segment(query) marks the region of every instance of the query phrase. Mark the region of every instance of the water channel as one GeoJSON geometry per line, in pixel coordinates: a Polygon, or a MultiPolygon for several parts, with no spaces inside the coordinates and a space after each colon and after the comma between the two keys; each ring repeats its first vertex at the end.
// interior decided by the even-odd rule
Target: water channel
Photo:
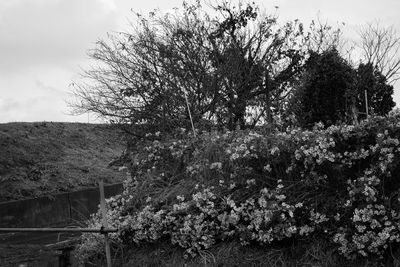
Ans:
{"type": "MultiPolygon", "coordinates": [[[[58,194],[47,197],[17,201],[13,201],[0,203],[0,228],[5,228],[26,227],[30,228],[59,227],[84,227],[84,223],[89,217],[93,213],[97,211],[99,203],[99,188],[92,188],[73,192],[58,194]]],[[[0,233],[0,266],[33,267],[61,267],[74,265],[70,258],[70,253],[80,233],[0,233]]],[[[105,185],[105,198],[113,196],[122,192],[122,184],[105,185]]]]}

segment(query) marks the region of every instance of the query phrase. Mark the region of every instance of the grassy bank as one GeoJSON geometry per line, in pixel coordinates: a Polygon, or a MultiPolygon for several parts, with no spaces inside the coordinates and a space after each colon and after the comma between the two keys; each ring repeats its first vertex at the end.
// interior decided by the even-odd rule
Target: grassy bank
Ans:
{"type": "Polygon", "coordinates": [[[12,123],[0,124],[0,201],[12,200],[35,197],[66,191],[74,190],[96,185],[98,179],[103,178],[106,183],[113,183],[122,181],[126,177],[126,173],[115,168],[107,168],[109,162],[121,155],[124,148],[124,143],[120,132],[109,125],[74,123],[39,122],[37,123],[12,123]]]}

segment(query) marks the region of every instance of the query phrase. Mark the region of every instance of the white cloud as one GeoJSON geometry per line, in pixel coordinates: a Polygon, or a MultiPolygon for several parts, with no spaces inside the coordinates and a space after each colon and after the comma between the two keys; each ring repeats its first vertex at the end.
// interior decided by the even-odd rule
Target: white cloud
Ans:
{"type": "Polygon", "coordinates": [[[0,88],[2,100],[0,102],[0,122],[13,121],[57,120],[62,121],[74,120],[87,121],[79,117],[72,117],[67,115],[68,109],[65,103],[67,99],[68,85],[74,75],[79,71],[77,66],[86,62],[86,50],[92,47],[96,40],[107,32],[113,30],[117,27],[118,15],[114,1],[108,0],[0,0],[0,88]]]}
{"type": "Polygon", "coordinates": [[[105,0],[43,0],[37,1],[21,0],[13,2],[13,4],[4,4],[0,10],[0,59],[1,57],[0,68],[3,71],[10,71],[16,68],[23,68],[30,65],[74,61],[82,57],[88,47],[93,43],[103,34],[108,30],[112,30],[115,26],[117,15],[113,1],[105,0]]]}
{"type": "Polygon", "coordinates": [[[116,10],[117,8],[117,7],[114,0],[99,0],[100,4],[101,3],[107,8],[111,10],[116,10]]]}

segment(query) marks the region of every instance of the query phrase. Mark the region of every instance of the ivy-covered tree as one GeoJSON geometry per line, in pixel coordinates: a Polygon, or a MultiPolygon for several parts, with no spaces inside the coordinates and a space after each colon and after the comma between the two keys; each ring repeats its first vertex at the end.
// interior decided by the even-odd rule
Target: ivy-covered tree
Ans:
{"type": "Polygon", "coordinates": [[[340,122],[344,122],[351,119],[351,109],[354,104],[354,95],[355,73],[352,67],[340,55],[336,49],[331,49],[320,53],[312,52],[305,65],[304,71],[300,85],[295,95],[292,100],[293,109],[299,123],[302,127],[311,127],[314,123],[321,122],[328,126],[340,122]]]}

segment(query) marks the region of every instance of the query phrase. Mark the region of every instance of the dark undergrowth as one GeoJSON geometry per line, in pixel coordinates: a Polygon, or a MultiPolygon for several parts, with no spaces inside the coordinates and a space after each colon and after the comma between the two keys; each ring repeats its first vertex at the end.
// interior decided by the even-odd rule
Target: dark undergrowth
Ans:
{"type": "MultiPolygon", "coordinates": [[[[247,266],[280,267],[305,266],[316,267],[359,267],[400,266],[400,252],[387,255],[383,261],[375,258],[359,258],[350,261],[337,253],[337,248],[322,240],[310,240],[299,243],[284,244],[275,246],[249,246],[243,247],[239,242],[227,242],[221,243],[208,250],[202,251],[197,257],[185,259],[183,249],[177,246],[172,246],[167,242],[144,245],[130,250],[123,253],[121,249],[115,251],[113,262],[113,266],[126,267],[164,266],[166,267],[193,266],[223,267],[243,267],[247,266]]],[[[91,261],[86,263],[86,267],[93,266],[105,266],[106,262],[104,257],[100,257],[91,261]]]]}

